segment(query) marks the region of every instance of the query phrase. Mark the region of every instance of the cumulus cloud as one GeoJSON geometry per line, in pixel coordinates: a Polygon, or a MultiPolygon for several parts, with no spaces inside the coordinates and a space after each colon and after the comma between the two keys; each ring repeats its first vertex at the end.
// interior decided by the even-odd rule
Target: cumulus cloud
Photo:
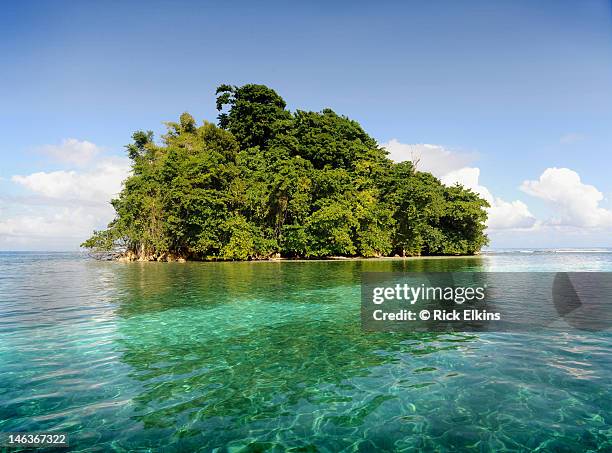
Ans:
{"type": "Polygon", "coordinates": [[[0,222],[0,236],[9,236],[15,238],[29,239],[48,238],[54,239],[58,237],[80,239],[92,232],[92,226],[98,221],[101,214],[108,214],[108,209],[93,210],[80,207],[76,207],[72,209],[65,207],[58,210],[50,210],[44,209],[35,213],[23,214],[8,218],[0,222]]]}
{"type": "Polygon", "coordinates": [[[526,229],[534,227],[537,223],[536,219],[529,210],[526,204],[519,200],[509,202],[493,195],[488,188],[479,183],[480,168],[467,165],[475,160],[476,155],[472,153],[458,153],[437,145],[418,145],[403,144],[394,139],[383,145],[389,152],[389,157],[398,162],[407,160],[418,162],[417,166],[420,171],[427,171],[440,179],[442,183],[448,186],[459,184],[477,193],[491,205],[488,209],[487,227],[492,230],[513,229],[526,229]]]}
{"type": "Polygon", "coordinates": [[[450,172],[440,177],[442,183],[448,186],[459,184],[479,194],[483,198],[491,204],[494,203],[494,198],[490,191],[486,187],[479,184],[480,169],[476,167],[464,167],[450,172]]]}
{"type": "Polygon", "coordinates": [[[532,214],[525,203],[519,200],[508,202],[500,198],[496,198],[492,204],[488,211],[489,217],[487,221],[487,227],[493,230],[518,229],[530,229],[538,225],[536,218],[532,214]]]}
{"type": "Polygon", "coordinates": [[[608,227],[612,226],[612,211],[603,208],[598,205],[604,199],[603,195],[596,187],[583,183],[578,173],[570,169],[552,167],[545,170],[540,176],[538,180],[524,181],[520,187],[525,193],[543,200],[553,207],[556,215],[547,221],[548,224],[555,225],[594,228],[608,227]]]}
{"type": "Polygon", "coordinates": [[[389,151],[389,158],[396,162],[410,161],[416,164],[419,171],[428,172],[439,178],[450,172],[464,167],[473,162],[477,156],[473,153],[463,153],[448,150],[441,146],[429,144],[404,144],[395,139],[391,139],[388,143],[382,145],[389,151]]]}
{"type": "Polygon", "coordinates": [[[76,250],[81,242],[91,235],[92,229],[98,229],[112,219],[113,214],[111,206],[89,207],[70,206],[72,207],[38,206],[36,210],[30,206],[20,204],[16,212],[11,215],[2,215],[0,222],[0,250],[38,250],[42,251],[61,250],[76,250]]]}
{"type": "Polygon", "coordinates": [[[85,140],[81,141],[74,138],[64,139],[59,145],[46,145],[39,148],[40,152],[58,161],[79,166],[83,166],[91,162],[98,154],[102,152],[102,149],[93,143],[85,140]]]}
{"type": "Polygon", "coordinates": [[[77,200],[98,203],[108,201],[120,191],[122,182],[126,177],[129,170],[129,164],[127,159],[109,159],[100,160],[88,170],[78,172],[73,170],[69,171],[64,170],[49,172],[38,172],[27,175],[16,175],[12,177],[12,181],[28,189],[33,192],[52,199],[77,200]]]}
{"type": "Polygon", "coordinates": [[[45,250],[74,249],[96,229],[103,227],[113,218],[113,210],[109,201],[120,192],[122,182],[130,174],[129,160],[125,158],[101,157],[98,154],[99,147],[89,142],[71,139],[74,146],[72,151],[81,150],[80,158],[76,158],[74,154],[58,155],[56,159],[67,164],[76,163],[82,167],[77,170],[62,170],[11,176],[11,181],[23,190],[23,194],[3,199],[4,208],[0,214],[0,247],[4,249],[30,249],[45,250]]]}

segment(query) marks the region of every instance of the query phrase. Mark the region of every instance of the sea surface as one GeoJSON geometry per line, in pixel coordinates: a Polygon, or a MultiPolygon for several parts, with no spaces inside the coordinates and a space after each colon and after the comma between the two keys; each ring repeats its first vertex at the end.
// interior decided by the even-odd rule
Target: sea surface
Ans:
{"type": "Polygon", "coordinates": [[[0,432],[58,431],[70,434],[70,451],[352,452],[387,451],[612,451],[612,333],[571,330],[524,333],[364,333],[360,323],[360,280],[362,271],[612,271],[612,250],[504,250],[467,258],[285,262],[199,263],[124,263],[95,261],[77,253],[0,253],[0,432]]]}

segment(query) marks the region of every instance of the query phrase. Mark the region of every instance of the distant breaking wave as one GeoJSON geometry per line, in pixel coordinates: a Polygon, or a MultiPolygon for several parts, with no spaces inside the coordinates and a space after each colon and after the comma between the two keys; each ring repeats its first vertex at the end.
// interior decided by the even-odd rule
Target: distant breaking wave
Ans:
{"type": "Polygon", "coordinates": [[[586,253],[599,254],[608,254],[612,253],[612,248],[561,248],[539,249],[506,248],[504,249],[488,249],[481,252],[484,255],[511,254],[555,254],[559,253],[576,254],[586,253]]]}

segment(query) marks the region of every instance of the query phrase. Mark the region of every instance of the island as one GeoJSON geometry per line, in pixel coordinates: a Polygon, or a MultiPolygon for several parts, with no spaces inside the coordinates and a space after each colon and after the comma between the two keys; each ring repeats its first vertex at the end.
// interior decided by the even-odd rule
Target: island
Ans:
{"type": "Polygon", "coordinates": [[[434,255],[473,255],[489,242],[485,233],[488,203],[474,192],[459,185],[447,187],[431,174],[420,170],[410,161],[395,163],[389,159],[387,151],[365,132],[359,123],[328,109],[317,112],[287,109],[285,101],[272,89],[264,85],[248,84],[243,86],[222,85],[216,90],[217,124],[206,122],[199,126],[190,114],[182,113],[179,122],[167,122],[167,133],[156,143],[152,131],[138,131],[133,134],[133,142],[126,146],[132,170],[117,198],[111,201],[116,214],[106,229],[94,232],[81,246],[92,251],[125,260],[156,261],[211,260],[248,260],[282,258],[372,257],[434,255]]]}

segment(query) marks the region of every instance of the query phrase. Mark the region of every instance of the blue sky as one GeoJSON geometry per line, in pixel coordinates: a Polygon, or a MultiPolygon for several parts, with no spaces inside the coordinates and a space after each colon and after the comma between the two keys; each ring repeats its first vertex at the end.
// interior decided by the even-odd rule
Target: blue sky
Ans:
{"type": "Polygon", "coordinates": [[[60,1],[4,2],[0,19],[0,113],[3,126],[0,136],[0,249],[74,248],[87,226],[107,222],[108,212],[100,208],[79,231],[62,238],[62,224],[52,212],[63,209],[66,223],[75,212],[87,214],[106,188],[82,197],[47,185],[100,173],[100,165],[119,165],[124,146],[135,129],[163,130],[162,121],[173,120],[185,110],[199,119],[215,120],[214,89],[220,84],[264,83],[278,90],[290,107],[315,110],[329,107],[356,120],[381,143],[432,144],[439,151],[471,156],[465,166],[479,169],[478,183],[496,199],[524,202],[534,222],[511,224],[492,232],[493,246],[611,246],[609,216],[612,194],[612,18],[610,1],[574,1],[318,2],[64,2],[60,1]],[[576,203],[584,196],[591,198],[592,217],[576,219],[576,203]],[[83,153],[85,141],[95,147],[91,159],[66,158],[66,152],[83,153]],[[539,181],[546,169],[569,169],[580,177],[578,184],[571,173],[548,172],[549,180],[539,181]],[[19,226],[32,229],[31,237],[17,232],[19,226]]]}

